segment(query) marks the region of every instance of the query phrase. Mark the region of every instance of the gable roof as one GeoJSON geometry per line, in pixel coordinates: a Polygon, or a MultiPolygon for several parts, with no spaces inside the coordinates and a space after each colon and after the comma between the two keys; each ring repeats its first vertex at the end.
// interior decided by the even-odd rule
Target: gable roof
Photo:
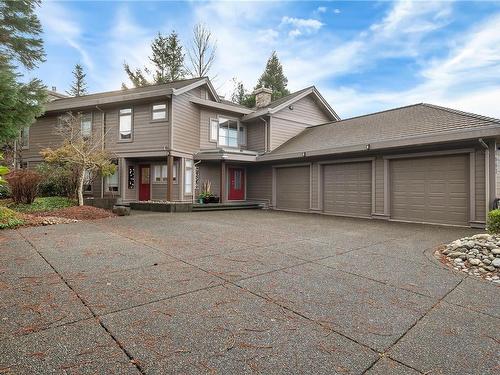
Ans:
{"type": "Polygon", "coordinates": [[[314,86],[311,86],[298,91],[297,91],[286,96],[273,101],[267,106],[260,108],[255,109],[255,111],[243,117],[241,121],[246,121],[254,118],[267,115],[271,115],[288,106],[309,95],[313,95],[319,104],[329,116],[333,120],[340,120],[340,118],[328,103],[314,86]]]}
{"type": "MultiPolygon", "coordinates": [[[[216,93],[207,77],[201,77],[175,81],[163,84],[151,85],[136,88],[117,90],[93,94],[78,96],[80,97],[67,97],[54,100],[46,104],[46,111],[57,111],[96,106],[106,104],[115,103],[151,97],[158,97],[168,95],[178,95],[193,88],[198,87],[204,84],[208,85],[209,89],[216,93]]],[[[218,98],[216,94],[214,96],[218,98]]]]}
{"type": "Polygon", "coordinates": [[[260,160],[291,158],[295,157],[334,154],[339,153],[361,151],[368,149],[378,149],[416,144],[431,143],[487,136],[500,135],[500,120],[439,106],[423,103],[393,109],[309,127],[268,154],[262,156],[260,160]]]}

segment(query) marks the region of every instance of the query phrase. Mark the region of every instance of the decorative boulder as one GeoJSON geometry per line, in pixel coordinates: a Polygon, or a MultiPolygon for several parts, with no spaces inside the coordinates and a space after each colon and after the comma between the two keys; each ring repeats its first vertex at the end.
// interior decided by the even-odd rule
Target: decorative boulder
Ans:
{"type": "Polygon", "coordinates": [[[124,206],[118,206],[114,205],[112,211],[113,213],[119,216],[126,216],[130,215],[130,207],[124,206]]]}

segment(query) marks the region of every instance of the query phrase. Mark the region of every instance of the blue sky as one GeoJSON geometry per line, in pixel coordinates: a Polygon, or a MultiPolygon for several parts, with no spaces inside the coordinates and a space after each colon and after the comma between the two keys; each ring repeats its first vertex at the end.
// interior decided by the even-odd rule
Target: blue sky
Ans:
{"type": "Polygon", "coordinates": [[[500,2],[409,1],[401,2],[380,1],[376,2],[309,1],[305,2],[216,2],[82,1],[65,2],[45,1],[38,12],[43,25],[47,61],[31,74],[41,77],[49,87],[56,86],[59,91],[67,90],[72,78],[71,71],[75,63],[81,63],[86,71],[89,91],[96,92],[117,89],[127,80],[121,64],[126,60],[132,67],[140,67],[147,63],[150,42],[158,31],[166,33],[176,29],[185,45],[189,43],[193,25],[203,21],[212,31],[217,40],[217,58],[211,73],[214,85],[221,95],[229,96],[233,88],[232,79],[242,80],[248,89],[253,88],[271,52],[276,50],[282,62],[292,91],[315,84],[342,118],[419,102],[429,102],[500,118],[500,2]]]}

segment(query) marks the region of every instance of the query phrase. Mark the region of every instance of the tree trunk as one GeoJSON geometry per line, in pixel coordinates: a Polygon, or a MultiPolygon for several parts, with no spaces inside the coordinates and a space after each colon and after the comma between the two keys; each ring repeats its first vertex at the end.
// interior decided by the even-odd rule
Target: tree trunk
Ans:
{"type": "Polygon", "coordinates": [[[83,196],[83,187],[85,175],[85,169],[82,168],[79,178],[77,191],[78,199],[78,204],[79,206],[83,206],[84,205],[83,196]]]}

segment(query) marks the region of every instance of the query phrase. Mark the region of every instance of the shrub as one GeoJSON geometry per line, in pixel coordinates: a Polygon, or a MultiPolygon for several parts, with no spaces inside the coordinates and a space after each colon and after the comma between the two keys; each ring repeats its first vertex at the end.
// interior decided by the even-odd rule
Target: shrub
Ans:
{"type": "Polygon", "coordinates": [[[42,212],[52,211],[76,205],[76,201],[72,199],[65,197],[40,197],[36,198],[32,204],[20,204],[12,203],[8,205],[9,208],[19,212],[25,213],[42,212]]]}
{"type": "Polygon", "coordinates": [[[497,209],[493,210],[488,213],[487,226],[487,230],[491,233],[500,233],[500,209],[497,209]]]}
{"type": "Polygon", "coordinates": [[[43,176],[39,188],[39,196],[49,197],[52,196],[60,196],[73,198],[76,197],[76,193],[78,185],[78,171],[65,166],[55,165],[50,165],[46,163],[42,163],[37,166],[37,172],[43,176]]]}
{"type": "Polygon", "coordinates": [[[34,200],[37,195],[38,191],[38,187],[41,180],[41,176],[36,172],[32,170],[20,170],[9,173],[6,178],[9,185],[11,193],[12,198],[15,203],[22,203],[31,204],[34,200]]]}
{"type": "Polygon", "coordinates": [[[23,219],[21,218],[19,214],[12,210],[8,208],[0,206],[0,229],[5,229],[14,228],[20,225],[23,225],[24,223],[23,219]]]}

